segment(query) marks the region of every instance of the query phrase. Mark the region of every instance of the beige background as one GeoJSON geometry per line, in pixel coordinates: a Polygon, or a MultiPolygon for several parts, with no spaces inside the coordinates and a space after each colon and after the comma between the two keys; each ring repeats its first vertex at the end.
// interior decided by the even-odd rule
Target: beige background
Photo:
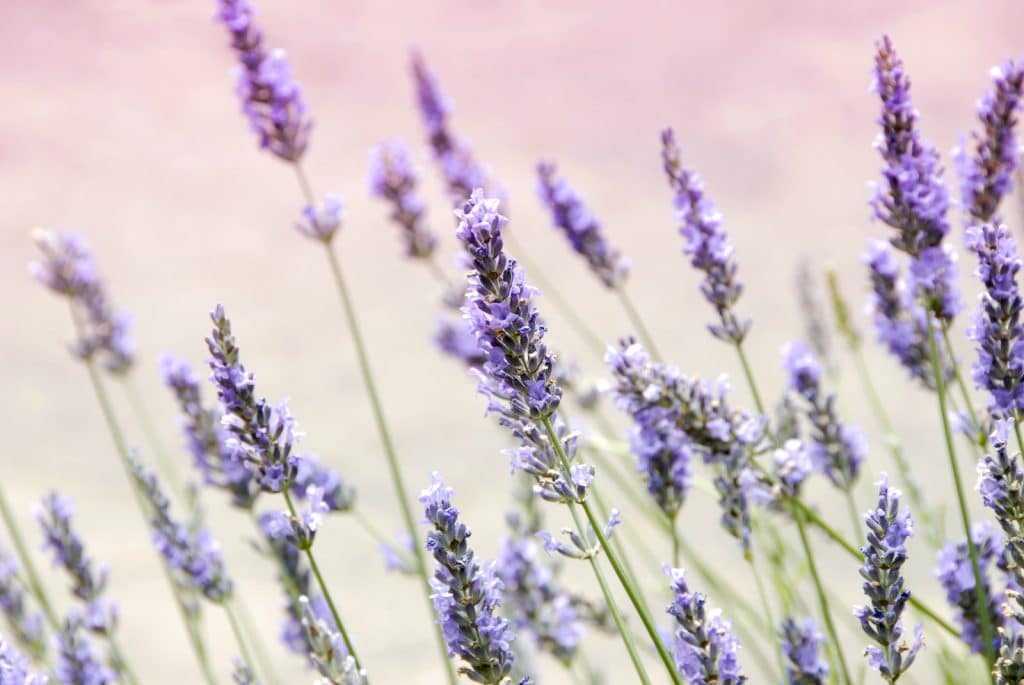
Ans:
{"type": "MultiPolygon", "coordinates": [[[[606,223],[610,238],[635,259],[631,290],[667,353],[687,371],[704,375],[738,372],[731,351],[702,332],[710,314],[680,253],[658,155],[658,130],[674,124],[688,164],[698,165],[736,243],[746,293],[740,308],[756,317],[749,350],[766,391],[781,389],[778,348],[800,332],[791,275],[798,258],[835,262],[859,308],[865,290],[859,255],[868,239],[885,231],[867,222],[867,181],[878,173],[872,143],[877,100],[866,92],[875,37],[890,31],[909,68],[925,133],[945,152],[973,121],[973,103],[987,83],[987,67],[1021,50],[1019,3],[786,3],[570,2],[265,2],[258,17],[271,44],[286,46],[317,121],[307,164],[316,188],[343,192],[350,210],[336,246],[349,273],[409,480],[417,490],[435,467],[448,475],[482,556],[494,554],[510,486],[501,436],[486,419],[470,381],[429,345],[438,298],[426,272],[402,258],[396,232],[365,190],[366,152],[377,140],[398,134],[418,144],[423,139],[407,72],[407,50],[422,47],[456,105],[455,124],[510,189],[516,226],[536,259],[610,341],[629,330],[621,313],[552,230],[533,196],[532,166],[540,156],[554,157],[606,223]]],[[[27,523],[30,504],[53,486],[78,501],[79,523],[95,556],[113,564],[112,595],[124,604],[124,641],[146,683],[196,682],[196,673],[85,377],[63,348],[70,331],[62,305],[31,283],[24,266],[34,256],[28,233],[35,224],[86,233],[118,304],[134,312],[140,354],[138,376],[168,446],[179,447],[169,398],[159,386],[154,359],[165,349],[203,360],[208,310],[222,301],[234,319],[245,359],[268,397],[287,397],[308,435],[306,444],[357,483],[363,508],[389,530],[399,523],[351,349],[321,254],[289,228],[300,202],[287,167],[256,150],[232,95],[232,58],[210,2],[3,2],[0,25],[0,288],[8,311],[0,340],[3,485],[27,523]]],[[[317,547],[375,683],[440,683],[423,607],[412,582],[383,574],[373,544],[343,518],[327,525],[317,547]]],[[[932,497],[949,504],[950,489],[932,398],[910,387],[901,371],[871,344],[869,354],[879,384],[932,497]]],[[[246,549],[247,523],[210,495],[210,515],[244,595],[264,627],[280,669],[299,683],[311,677],[276,644],[279,594],[264,563],[246,549]]],[[[734,545],[719,533],[714,502],[696,493],[684,515],[684,529],[715,566],[745,589],[751,584],[734,545]]],[[[830,585],[850,604],[859,600],[856,566],[821,543],[830,585]]],[[[433,224],[443,233],[444,264],[451,264],[454,242],[435,176],[421,153],[433,224]]],[[[582,362],[592,377],[602,372],[557,314],[547,307],[553,344],[582,362]]],[[[941,601],[931,574],[933,555],[918,541],[908,568],[916,594],[941,601]]],[[[621,647],[599,641],[589,651],[622,682],[631,678],[621,647]]],[[[873,428],[853,377],[840,378],[844,412],[855,422],[873,428]]],[[[222,617],[210,612],[212,639],[225,674],[233,651],[222,617]]],[[[872,430],[872,462],[858,495],[867,507],[873,475],[889,465],[872,430]]],[[[859,665],[862,636],[848,632],[848,659],[859,665]]],[[[662,604],[660,572],[650,568],[648,583],[655,604],[662,604]]],[[[594,593],[586,569],[572,569],[576,583],[594,593]]],[[[831,513],[831,491],[817,486],[812,492],[831,513]]],[[[555,665],[543,662],[547,682],[565,681],[555,665]]],[[[64,579],[47,571],[47,583],[57,593],[64,579]]],[[[549,526],[561,526],[560,511],[550,511],[549,526]]],[[[854,627],[845,607],[839,622],[854,627]]],[[[749,401],[741,385],[735,401],[749,401]]]]}

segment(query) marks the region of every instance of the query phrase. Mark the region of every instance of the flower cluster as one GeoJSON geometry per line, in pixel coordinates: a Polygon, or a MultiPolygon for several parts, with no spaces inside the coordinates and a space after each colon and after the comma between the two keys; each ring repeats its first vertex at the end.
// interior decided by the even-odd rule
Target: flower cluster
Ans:
{"type": "Polygon", "coordinates": [[[823,471],[838,488],[848,491],[853,487],[859,474],[861,464],[865,458],[865,442],[856,429],[841,422],[835,412],[835,394],[825,394],[821,386],[822,369],[808,347],[802,341],[792,341],[783,348],[784,363],[783,367],[787,373],[789,390],[803,398],[807,406],[807,416],[811,425],[810,454],[815,466],[823,471]]]}
{"type": "Polygon", "coordinates": [[[300,220],[295,222],[295,227],[297,231],[309,238],[326,244],[331,242],[334,236],[341,226],[344,206],[341,196],[334,193],[327,193],[319,206],[308,205],[303,208],[300,220]]]}
{"type": "Polygon", "coordinates": [[[971,226],[966,231],[966,246],[977,255],[979,262],[976,274],[984,286],[968,335],[978,346],[978,358],[972,366],[972,376],[977,387],[989,392],[991,408],[1000,414],[1009,414],[1024,408],[1024,328],[1020,320],[1022,301],[1016,280],[1021,264],[1014,238],[1005,225],[984,224],[971,226]]]}
{"type": "Polygon", "coordinates": [[[461,318],[453,319],[445,317],[438,320],[434,336],[434,342],[442,353],[469,368],[478,368],[486,361],[486,357],[479,348],[476,336],[470,323],[461,318]]]}
{"type": "Polygon", "coordinates": [[[813,619],[808,618],[799,623],[791,618],[785,618],[779,630],[783,653],[786,659],[786,684],[791,685],[824,685],[828,682],[829,668],[821,654],[824,638],[813,619]]]}
{"type": "MultiPolygon", "coordinates": [[[[43,628],[43,617],[30,609],[29,602],[20,574],[20,568],[14,557],[5,550],[0,547],[0,610],[4,615],[6,623],[15,639],[34,656],[42,655],[45,651],[43,628]]],[[[3,658],[3,640],[0,638],[0,663],[3,658]]]]}
{"type": "Polygon", "coordinates": [[[108,573],[107,567],[94,568],[93,561],[86,553],[83,542],[72,527],[73,506],[71,502],[54,492],[47,495],[36,509],[36,517],[43,531],[47,547],[52,552],[55,564],[63,568],[69,575],[72,581],[72,594],[85,605],[85,610],[81,617],[82,625],[92,632],[105,635],[114,629],[118,613],[116,605],[104,598],[108,573]]]}
{"type": "Polygon", "coordinates": [[[0,681],[5,685],[45,685],[48,681],[45,675],[33,672],[30,668],[28,659],[17,651],[13,646],[0,638],[0,681]]]}
{"type": "Polygon", "coordinates": [[[901,491],[889,487],[887,477],[884,473],[879,484],[879,495],[876,507],[865,515],[864,520],[867,527],[867,544],[861,548],[865,560],[859,571],[864,581],[862,588],[871,604],[855,608],[855,612],[863,630],[878,646],[869,646],[866,651],[869,664],[891,683],[896,681],[912,664],[923,645],[923,629],[920,624],[916,626],[913,642],[909,645],[903,640],[904,630],[902,618],[903,611],[910,598],[910,591],[905,589],[901,569],[907,558],[906,541],[913,533],[913,522],[907,509],[900,507],[901,491]]]}
{"type": "Polygon", "coordinates": [[[35,241],[42,254],[42,261],[32,262],[28,268],[38,282],[58,294],[68,298],[76,325],[77,340],[71,348],[76,357],[85,360],[98,358],[107,370],[115,374],[125,374],[134,362],[134,343],[129,334],[130,317],[125,312],[115,312],[110,303],[106,290],[99,276],[91,253],[80,235],[56,233],[39,229],[34,234],[35,241]]]}
{"type": "Polygon", "coordinates": [[[614,375],[611,391],[616,407],[632,416],[634,423],[632,444],[651,493],[663,511],[672,516],[677,512],[689,487],[691,455],[699,455],[705,462],[720,465],[721,471],[715,482],[723,511],[722,523],[731,534],[740,539],[745,551],[749,550],[749,514],[747,498],[741,483],[744,471],[748,469],[750,448],[761,441],[764,422],[745,413],[731,410],[727,401],[728,383],[724,378],[715,384],[688,378],[673,367],[651,362],[646,351],[635,341],[628,339],[606,354],[606,364],[614,375]]]}
{"type": "Polygon", "coordinates": [[[670,588],[675,596],[667,611],[676,621],[672,646],[677,669],[686,681],[694,685],[741,685],[748,680],[741,672],[738,656],[739,642],[732,632],[731,623],[723,617],[720,610],[707,610],[707,598],[703,593],[691,591],[686,582],[684,569],[665,569],[671,580],[670,588]]]}
{"type": "Polygon", "coordinates": [[[155,475],[144,467],[136,458],[130,456],[130,465],[135,483],[145,500],[150,514],[150,524],[153,543],[171,570],[184,585],[197,591],[212,602],[223,603],[230,599],[234,587],[225,569],[220,546],[207,528],[193,530],[173,517],[170,511],[170,502],[160,487],[155,475]]]}
{"type": "Polygon", "coordinates": [[[115,674],[102,663],[95,653],[92,643],[83,633],[81,622],[75,618],[67,618],[57,637],[57,652],[55,674],[57,682],[63,685],[106,685],[117,682],[115,674]]]}
{"type": "Polygon", "coordinates": [[[989,437],[993,452],[985,455],[978,463],[978,489],[984,505],[993,511],[1006,537],[1005,562],[1013,574],[1015,583],[1019,587],[1024,588],[1024,468],[1018,455],[1011,455],[1008,450],[1008,439],[1012,419],[1004,419],[996,422],[995,432],[989,437]]]}
{"type": "Polygon", "coordinates": [[[959,294],[956,287],[956,256],[951,247],[943,242],[949,230],[947,215],[949,200],[938,153],[920,134],[917,128],[917,113],[910,101],[910,84],[901,59],[896,55],[890,39],[886,36],[879,41],[873,74],[873,87],[882,101],[882,110],[878,121],[881,130],[875,144],[883,159],[882,180],[875,186],[871,204],[874,216],[896,230],[891,244],[910,256],[910,289],[940,322],[949,323],[960,308],[959,294]]]}
{"type": "Polygon", "coordinates": [[[588,209],[581,198],[562,176],[558,176],[554,163],[544,162],[537,165],[538,184],[538,195],[550,212],[554,226],[565,234],[573,249],[586,259],[592,271],[609,289],[619,287],[628,276],[629,260],[608,244],[600,222],[588,209]]]}
{"type": "Polygon", "coordinates": [[[997,211],[1002,198],[1010,192],[1012,185],[1012,175],[1019,165],[1020,149],[1015,129],[1024,91],[1024,61],[1009,60],[991,70],[993,86],[977,103],[977,111],[982,127],[982,133],[972,132],[973,156],[963,142],[953,153],[961,185],[961,203],[973,223],[998,222],[997,211]]]}
{"type": "Polygon", "coordinates": [[[437,238],[425,224],[425,203],[418,191],[419,177],[412,161],[412,156],[406,143],[399,138],[382,143],[370,152],[369,186],[372,195],[388,203],[391,209],[390,219],[401,228],[407,256],[414,258],[430,258],[437,247],[437,238]]]}
{"type": "Polygon", "coordinates": [[[457,656],[466,664],[459,670],[476,682],[497,685],[508,677],[514,661],[511,645],[514,636],[507,620],[495,612],[502,602],[503,583],[497,576],[493,562],[481,567],[467,541],[472,532],[458,520],[459,511],[450,503],[452,490],[445,486],[439,474],[433,473],[430,487],[422,492],[419,499],[424,507],[425,521],[430,527],[427,537],[427,548],[437,563],[437,569],[431,582],[434,592],[432,599],[451,656],[457,656]]]}
{"type": "Polygon", "coordinates": [[[264,45],[263,34],[254,22],[255,6],[248,0],[218,0],[217,18],[223,23],[231,38],[231,47],[236,51],[240,64],[236,71],[236,92],[250,127],[258,137],[260,146],[283,160],[296,163],[305,152],[312,126],[300,86],[294,81],[285,51],[278,49],[269,49],[264,45]]]}
{"type": "Polygon", "coordinates": [[[359,669],[353,657],[349,655],[342,638],[331,622],[324,620],[306,596],[300,596],[298,602],[310,657],[315,667],[322,676],[324,685],[364,685],[368,682],[365,672],[359,669]]]}
{"type": "Polygon", "coordinates": [[[750,319],[738,319],[733,309],[744,289],[736,278],[738,268],[733,256],[734,248],[721,224],[722,218],[711,200],[705,193],[703,181],[696,172],[683,168],[673,129],[665,129],[662,133],[662,160],[671,188],[676,193],[674,203],[684,243],[684,254],[690,256],[692,266],[706,274],[700,291],[715,308],[721,323],[709,325],[709,331],[718,338],[736,343],[742,342],[751,325],[750,319]]]}
{"type": "MultiPolygon", "coordinates": [[[[985,648],[981,630],[982,618],[979,611],[975,587],[975,579],[967,543],[963,542],[950,542],[939,552],[935,572],[937,578],[945,590],[947,602],[955,609],[955,617],[961,629],[961,636],[974,652],[981,653],[985,648]]],[[[990,567],[995,564],[1001,565],[1004,552],[1004,541],[990,521],[983,521],[972,526],[971,536],[977,555],[977,562],[989,604],[987,608],[990,624],[996,630],[1003,624],[1002,615],[991,587],[990,567]]]]}

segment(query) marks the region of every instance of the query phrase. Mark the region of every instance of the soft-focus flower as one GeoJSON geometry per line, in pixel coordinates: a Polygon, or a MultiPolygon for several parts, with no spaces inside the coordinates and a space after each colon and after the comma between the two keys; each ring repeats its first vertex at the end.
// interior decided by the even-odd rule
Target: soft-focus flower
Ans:
{"type": "Polygon", "coordinates": [[[327,193],[319,206],[308,205],[303,208],[301,219],[295,222],[295,229],[307,237],[325,243],[330,243],[336,233],[341,226],[344,209],[344,205],[340,195],[332,193],[327,193]]]}
{"type": "Polygon", "coordinates": [[[739,642],[732,632],[731,623],[723,617],[720,610],[708,610],[706,606],[707,600],[703,593],[691,591],[686,582],[684,569],[665,569],[671,580],[671,589],[675,597],[666,611],[676,619],[672,648],[679,673],[687,683],[694,685],[741,685],[748,680],[741,672],[738,656],[739,642]]]}
{"type": "Polygon", "coordinates": [[[828,680],[829,668],[822,655],[822,648],[825,640],[814,620],[809,618],[799,622],[787,617],[783,622],[779,631],[782,644],[782,651],[786,658],[786,685],[824,685],[828,680]]]}
{"type": "Polygon", "coordinates": [[[406,255],[412,258],[430,258],[437,247],[437,238],[424,223],[425,203],[418,191],[419,176],[412,162],[412,156],[406,143],[399,138],[382,143],[370,152],[369,186],[372,195],[388,203],[390,207],[390,219],[401,228],[406,255]]]}
{"type": "Polygon", "coordinates": [[[56,660],[55,675],[56,681],[62,685],[106,685],[117,682],[115,674],[102,663],[95,653],[93,645],[85,634],[80,621],[74,618],[68,618],[56,638],[56,660]]]}
{"type": "Polygon", "coordinates": [[[44,675],[31,671],[28,659],[17,651],[11,644],[0,638],[0,682],[4,685],[44,685],[48,684],[48,678],[44,675]]]}
{"type": "Polygon", "coordinates": [[[358,668],[354,658],[349,654],[341,635],[333,626],[333,622],[329,623],[321,618],[306,596],[301,596],[298,600],[307,642],[309,646],[311,660],[323,678],[321,682],[325,685],[364,685],[367,681],[366,673],[358,668]]]}
{"type": "MultiPolygon", "coordinates": [[[[961,637],[974,653],[982,653],[985,649],[982,633],[982,617],[979,613],[975,584],[975,578],[966,541],[948,543],[938,554],[935,575],[945,590],[947,602],[955,609],[955,618],[961,629],[961,637]]],[[[971,536],[977,555],[977,561],[988,603],[989,623],[995,631],[1003,625],[1003,617],[991,585],[990,566],[1001,564],[1005,548],[1005,542],[990,521],[981,521],[972,527],[971,536]]]]}
{"type": "MultiPolygon", "coordinates": [[[[20,567],[12,554],[0,546],[0,610],[3,614],[11,634],[23,648],[34,656],[41,656],[45,651],[43,628],[43,618],[40,613],[31,609],[23,580],[20,575],[20,567]]],[[[4,656],[3,641],[0,638],[0,660],[4,656]]],[[[13,647],[8,646],[10,659],[16,656],[13,647]]]]}

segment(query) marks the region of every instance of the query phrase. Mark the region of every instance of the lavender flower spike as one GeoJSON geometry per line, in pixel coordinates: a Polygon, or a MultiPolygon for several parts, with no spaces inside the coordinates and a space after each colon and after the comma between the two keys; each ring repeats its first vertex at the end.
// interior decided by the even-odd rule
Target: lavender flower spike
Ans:
{"type": "Polygon", "coordinates": [[[585,205],[582,199],[568,183],[564,177],[558,176],[555,164],[548,162],[542,162],[537,165],[538,195],[549,210],[555,227],[564,233],[574,250],[586,259],[591,269],[606,287],[613,289],[619,287],[628,275],[630,261],[607,243],[601,224],[585,205]]]}
{"type": "Polygon", "coordinates": [[[684,569],[666,569],[675,598],[666,611],[676,619],[673,649],[676,666],[686,682],[692,685],[742,685],[748,679],[741,674],[738,656],[739,642],[732,632],[731,623],[723,618],[720,610],[708,610],[706,606],[707,598],[703,593],[691,591],[686,582],[684,569]]]}
{"type": "Polygon", "coordinates": [[[413,164],[410,150],[403,139],[396,139],[382,143],[370,152],[369,188],[372,195],[388,203],[391,209],[390,219],[401,228],[407,256],[413,258],[430,258],[437,247],[437,238],[424,223],[425,203],[418,191],[419,176],[413,164]]]}
{"type": "Polygon", "coordinates": [[[871,604],[856,608],[854,613],[860,621],[862,629],[878,646],[869,646],[866,650],[869,664],[889,683],[895,683],[912,664],[923,645],[923,629],[920,624],[915,627],[914,641],[908,646],[902,639],[904,632],[902,616],[911,593],[905,589],[901,569],[907,558],[906,541],[913,533],[913,523],[908,510],[900,508],[901,491],[889,488],[887,475],[883,474],[879,487],[878,505],[864,517],[867,529],[867,544],[861,548],[865,561],[859,570],[863,580],[863,590],[871,604]]]}
{"type": "Polygon", "coordinates": [[[320,206],[307,205],[303,208],[301,219],[295,222],[295,227],[300,233],[313,240],[329,244],[341,226],[344,207],[342,199],[338,194],[328,193],[324,198],[320,206]]]}
{"type": "Polygon", "coordinates": [[[34,239],[42,254],[43,260],[29,264],[30,273],[43,285],[58,294],[68,298],[76,324],[78,339],[72,347],[73,354],[81,360],[97,359],[113,374],[120,375],[129,371],[134,361],[134,344],[129,334],[130,317],[125,312],[115,312],[110,303],[105,287],[100,279],[91,253],[81,235],[56,233],[40,229],[34,232],[34,239]]]}
{"type": "Polygon", "coordinates": [[[968,151],[966,143],[962,143],[954,152],[955,166],[961,181],[961,202],[972,223],[1000,222],[996,212],[1002,199],[1011,191],[1012,177],[1020,162],[1020,148],[1015,130],[1024,92],[1024,61],[1007,60],[1001,65],[993,68],[990,72],[993,80],[992,88],[984,94],[977,104],[977,113],[982,125],[982,133],[972,132],[973,154],[968,151]]]}
{"type": "MultiPolygon", "coordinates": [[[[984,653],[984,642],[981,629],[982,617],[979,613],[975,590],[975,577],[973,573],[966,541],[948,543],[939,553],[935,570],[935,575],[945,590],[947,602],[955,609],[955,618],[961,629],[962,638],[970,647],[973,653],[984,653]]],[[[990,566],[1002,563],[1004,552],[1004,542],[990,521],[981,521],[972,527],[971,536],[977,551],[978,565],[988,600],[987,610],[993,630],[1003,627],[1004,621],[995,593],[991,591],[989,574],[990,566]]]]}
{"type": "MultiPolygon", "coordinates": [[[[43,632],[43,616],[37,612],[31,611],[28,604],[29,600],[23,581],[19,575],[20,568],[14,557],[0,546],[0,610],[4,615],[11,635],[16,639],[23,649],[27,650],[34,656],[40,656],[46,651],[43,632]]],[[[0,638],[0,662],[3,657],[3,640],[0,638]]],[[[14,654],[13,647],[9,648],[12,659],[14,654]]]]}
{"type": "Polygon", "coordinates": [[[945,324],[949,324],[961,306],[956,285],[955,253],[943,241],[949,231],[947,212],[949,201],[938,154],[934,148],[920,136],[916,126],[918,115],[910,100],[910,84],[901,61],[894,51],[890,39],[886,36],[879,40],[873,75],[873,87],[883,103],[879,122],[881,130],[875,144],[883,159],[882,181],[876,185],[871,203],[874,217],[897,230],[891,244],[910,256],[911,291],[918,295],[928,310],[945,324]]]}
{"type": "Polygon", "coordinates": [[[706,274],[700,289],[707,300],[715,307],[721,323],[709,325],[709,330],[715,337],[738,344],[743,340],[752,324],[749,319],[739,319],[732,309],[743,292],[743,287],[736,279],[737,265],[733,257],[734,248],[721,225],[721,216],[705,192],[703,181],[697,173],[682,167],[679,150],[672,128],[662,131],[662,155],[664,167],[671,187],[676,194],[675,199],[676,216],[681,225],[679,230],[684,240],[684,253],[691,257],[691,265],[706,274]]]}
{"type": "Polygon", "coordinates": [[[451,656],[459,656],[465,665],[458,670],[475,682],[496,685],[508,682],[514,659],[510,644],[514,637],[507,620],[495,613],[502,600],[503,583],[496,575],[494,562],[481,567],[467,541],[471,534],[470,530],[458,520],[459,512],[449,501],[453,491],[444,485],[440,475],[434,472],[431,484],[419,497],[425,512],[425,521],[431,528],[427,535],[427,548],[438,564],[432,581],[434,606],[451,656]]]}
{"type": "Polygon", "coordinates": [[[89,631],[103,635],[109,635],[115,627],[118,611],[116,605],[104,598],[108,571],[105,566],[95,569],[91,558],[86,555],[84,545],[72,526],[73,504],[54,492],[45,497],[36,510],[35,515],[44,532],[47,547],[52,551],[55,563],[65,569],[72,579],[72,594],[85,605],[83,620],[85,626],[89,631]]]}
{"type": "Polygon", "coordinates": [[[223,23],[231,38],[231,47],[236,51],[240,64],[236,71],[236,92],[249,125],[259,139],[260,147],[289,162],[298,162],[306,149],[312,125],[299,85],[293,80],[285,52],[279,49],[269,49],[264,45],[262,32],[254,23],[255,6],[248,0],[218,0],[217,18],[223,23]]]}
{"type": "Polygon", "coordinates": [[[133,477],[148,505],[151,513],[150,523],[154,545],[172,571],[183,585],[194,589],[214,603],[225,603],[231,598],[233,585],[226,572],[220,547],[208,529],[203,528],[195,532],[171,516],[169,501],[161,489],[154,474],[146,469],[133,457],[129,457],[133,477]]]}
{"type": "Polygon", "coordinates": [[[807,346],[802,341],[793,341],[783,347],[784,367],[789,377],[789,389],[802,397],[807,405],[807,415],[811,425],[811,457],[817,467],[823,470],[836,487],[846,491],[853,487],[859,474],[860,466],[865,457],[864,440],[855,429],[841,422],[835,412],[835,394],[825,394],[821,386],[822,369],[807,346]]]}
{"type": "Polygon", "coordinates": [[[353,657],[349,655],[342,638],[332,624],[320,617],[306,596],[301,596],[298,600],[307,642],[310,650],[309,655],[322,678],[317,682],[323,685],[364,685],[368,682],[365,671],[359,669],[353,657]]]}
{"type": "Polygon", "coordinates": [[[106,685],[117,682],[115,675],[96,657],[91,643],[83,633],[81,623],[73,618],[68,618],[56,640],[57,658],[55,673],[56,681],[62,685],[106,685]]]}
{"type": "MultiPolygon", "coordinates": [[[[1018,588],[1024,588],[1024,468],[1019,455],[1011,455],[1008,450],[1008,439],[1013,419],[997,419],[990,441],[993,452],[985,455],[978,463],[978,489],[984,505],[993,511],[999,524],[1006,536],[1006,546],[1004,559],[1013,575],[1014,583],[1018,588]]],[[[1024,614],[1018,620],[1024,625],[1024,614]]],[[[1020,594],[1016,590],[1010,594],[1020,594]]]]}
{"type": "Polygon", "coordinates": [[[35,673],[30,670],[28,661],[22,654],[18,653],[12,645],[0,638],[0,682],[4,685],[46,685],[49,679],[44,675],[35,673]]]}
{"type": "Polygon", "coordinates": [[[824,643],[824,638],[813,619],[806,619],[799,623],[791,618],[785,618],[779,631],[782,641],[782,651],[786,658],[786,685],[825,685],[828,681],[829,667],[821,655],[821,649],[824,643]]]}
{"type": "Polygon", "coordinates": [[[1015,241],[1006,225],[971,225],[966,231],[966,246],[978,256],[979,264],[976,272],[984,287],[968,336],[978,345],[978,357],[972,368],[972,375],[977,387],[990,393],[990,407],[1000,414],[1007,415],[1024,408],[1024,328],[1020,320],[1022,301],[1016,278],[1022,266],[1015,241]]]}

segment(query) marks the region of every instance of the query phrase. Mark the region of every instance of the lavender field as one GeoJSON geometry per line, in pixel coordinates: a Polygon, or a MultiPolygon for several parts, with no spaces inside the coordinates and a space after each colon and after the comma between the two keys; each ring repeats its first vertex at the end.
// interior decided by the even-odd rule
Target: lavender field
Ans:
{"type": "Polygon", "coordinates": [[[1024,682],[1023,332],[1017,274],[1024,219],[1021,119],[1024,57],[1017,3],[696,6],[673,3],[320,3],[235,0],[115,2],[11,3],[1,9],[0,286],[12,310],[0,341],[6,435],[0,503],[0,684],[323,683],[1017,683],[1024,682]]]}

